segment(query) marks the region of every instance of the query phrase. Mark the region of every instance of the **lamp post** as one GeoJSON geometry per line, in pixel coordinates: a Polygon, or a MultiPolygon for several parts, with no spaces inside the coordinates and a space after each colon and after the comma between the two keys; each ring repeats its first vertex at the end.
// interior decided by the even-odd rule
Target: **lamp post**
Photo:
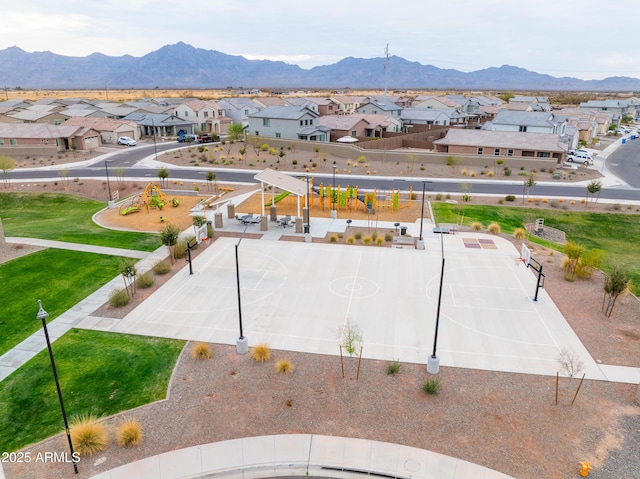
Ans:
{"type": "Polygon", "coordinates": [[[310,228],[310,179],[309,175],[306,175],[307,190],[306,195],[306,231],[304,231],[306,243],[311,241],[310,228]]]}
{"type": "Polygon", "coordinates": [[[108,160],[105,160],[105,165],[106,177],[108,189],[108,196],[109,194],[108,201],[108,208],[110,209],[114,208],[115,204],[115,203],[113,199],[110,187],[110,182],[108,170],[108,160]]]}
{"type": "Polygon", "coordinates": [[[337,168],[336,161],[334,161],[332,166],[333,170],[333,176],[332,197],[332,203],[331,216],[332,220],[337,218],[336,201],[336,170],[337,168]]]}
{"type": "Polygon", "coordinates": [[[439,324],[441,305],[443,285],[443,281],[445,264],[445,260],[443,244],[443,233],[440,231],[441,239],[441,254],[442,258],[440,279],[438,299],[436,316],[436,320],[432,355],[428,356],[427,367],[427,371],[431,374],[438,374],[440,361],[436,354],[439,324]]]}
{"type": "MultiPolygon", "coordinates": [[[[241,298],[240,285],[239,262],[238,249],[243,237],[242,235],[239,240],[235,245],[235,263],[236,271],[237,293],[238,307],[239,329],[239,336],[236,341],[236,348],[238,354],[246,354],[248,351],[248,339],[244,336],[243,331],[242,315],[241,298]]],[[[243,236],[249,226],[247,225],[244,230],[242,234],[243,236]]]]}
{"type": "Polygon", "coordinates": [[[71,454],[71,458],[75,473],[78,473],[76,454],[74,451],[65,409],[62,395],[52,350],[47,328],[46,319],[50,316],[43,308],[41,300],[38,299],[39,310],[36,318],[41,320],[45,336],[54,378],[57,390],[58,397],[62,413],[66,433],[71,454]]]}
{"type": "Polygon", "coordinates": [[[151,117],[151,120],[153,132],[153,137],[154,147],[155,159],[157,162],[158,158],[156,141],[156,136],[155,123],[153,117],[151,117]]]}
{"type": "Polygon", "coordinates": [[[424,250],[425,248],[423,237],[423,228],[424,210],[426,191],[426,181],[423,181],[422,201],[421,208],[420,234],[416,244],[416,249],[424,250]]]}

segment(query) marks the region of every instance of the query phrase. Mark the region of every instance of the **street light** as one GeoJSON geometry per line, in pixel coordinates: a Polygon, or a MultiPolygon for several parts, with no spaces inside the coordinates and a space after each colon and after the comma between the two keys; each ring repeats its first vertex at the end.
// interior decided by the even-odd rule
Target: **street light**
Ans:
{"type": "Polygon", "coordinates": [[[53,354],[47,328],[46,319],[50,316],[43,308],[41,300],[38,299],[39,310],[36,318],[41,320],[45,336],[54,378],[65,427],[66,433],[71,454],[71,458],[75,473],[78,474],[76,455],[74,451],[65,409],[64,405],[53,354]]]}
{"type": "Polygon", "coordinates": [[[236,272],[237,292],[238,306],[239,328],[239,336],[236,341],[236,348],[238,354],[246,354],[248,351],[248,339],[244,336],[243,332],[242,313],[241,303],[240,282],[239,265],[238,250],[239,246],[248,227],[247,225],[244,230],[239,240],[235,245],[235,260],[236,272]]]}
{"type": "Polygon", "coordinates": [[[439,370],[440,359],[437,357],[436,352],[438,335],[441,304],[443,285],[443,281],[445,265],[445,260],[443,244],[443,231],[440,232],[441,238],[441,253],[442,259],[440,281],[436,316],[436,320],[432,355],[428,357],[427,366],[427,371],[432,374],[438,374],[439,370]]]}
{"type": "MultiPolygon", "coordinates": [[[[305,235],[310,235],[310,179],[309,175],[306,175],[307,188],[306,201],[306,207],[307,225],[305,233],[305,235]]],[[[310,238],[310,236],[305,236],[305,238],[310,238]]]]}
{"type": "Polygon", "coordinates": [[[110,187],[110,183],[108,169],[108,160],[105,160],[105,167],[108,190],[109,199],[108,197],[108,208],[110,209],[114,208],[115,205],[113,199],[110,187]]]}
{"type": "Polygon", "coordinates": [[[337,218],[336,204],[336,170],[337,168],[336,161],[334,161],[332,166],[333,170],[333,177],[332,198],[332,203],[331,218],[333,219],[337,218]]]}
{"type": "Polygon", "coordinates": [[[422,201],[421,208],[420,234],[416,246],[417,249],[421,250],[425,249],[423,237],[423,228],[424,210],[426,191],[426,181],[423,181],[422,201]]]}

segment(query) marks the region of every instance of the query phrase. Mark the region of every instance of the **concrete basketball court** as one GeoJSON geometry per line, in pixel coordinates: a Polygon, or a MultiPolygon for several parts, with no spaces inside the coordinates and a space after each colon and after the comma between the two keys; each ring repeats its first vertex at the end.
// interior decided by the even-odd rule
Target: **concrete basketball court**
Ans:
{"type": "MultiPolygon", "coordinates": [[[[432,351],[442,262],[440,235],[425,236],[426,250],[243,239],[239,247],[239,256],[243,331],[251,346],[266,342],[272,349],[339,355],[338,331],[348,318],[360,325],[364,339],[363,357],[425,364],[432,351]]],[[[519,253],[510,242],[498,237],[477,233],[442,235],[446,260],[437,350],[441,365],[536,374],[555,375],[559,368],[557,359],[562,349],[577,353],[585,364],[584,370],[590,379],[606,379],[601,371],[544,290],[540,290],[537,303],[533,301],[536,283],[534,272],[518,260],[519,253]]],[[[94,327],[118,332],[234,344],[239,335],[238,304],[236,284],[235,251],[236,238],[219,238],[194,260],[192,276],[186,266],[125,318],[94,327]]]]}

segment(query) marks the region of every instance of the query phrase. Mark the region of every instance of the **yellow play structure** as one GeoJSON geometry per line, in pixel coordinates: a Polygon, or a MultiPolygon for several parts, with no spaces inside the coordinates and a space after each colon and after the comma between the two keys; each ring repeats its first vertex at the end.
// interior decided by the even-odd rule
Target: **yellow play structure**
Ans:
{"type": "MultiPolygon", "coordinates": [[[[146,186],[143,192],[124,202],[120,207],[119,211],[121,215],[127,215],[131,213],[138,212],[145,208],[148,212],[150,208],[157,208],[161,210],[169,201],[166,195],[156,183],[150,182],[146,186]]],[[[171,202],[174,207],[179,206],[179,201],[175,197],[171,202]]]]}

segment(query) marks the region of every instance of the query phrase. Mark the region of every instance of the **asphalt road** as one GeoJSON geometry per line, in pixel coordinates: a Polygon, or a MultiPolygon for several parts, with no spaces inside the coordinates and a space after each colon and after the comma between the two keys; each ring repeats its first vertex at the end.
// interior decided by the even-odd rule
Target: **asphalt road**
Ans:
{"type": "Polygon", "coordinates": [[[607,158],[606,165],[607,169],[619,178],[623,179],[627,184],[634,188],[640,188],[640,139],[633,140],[627,139],[626,143],[618,148],[607,158]]]}
{"type": "MultiPolygon", "coordinates": [[[[614,200],[640,200],[640,139],[629,142],[609,156],[606,167],[635,188],[603,188],[599,198],[614,200]],[[630,180],[623,175],[629,175],[630,180]]],[[[463,184],[470,188],[469,194],[514,195],[521,195],[523,187],[522,181],[484,180],[474,180],[434,179],[427,182],[427,191],[457,194],[461,193],[463,184]]],[[[109,157],[108,162],[109,172],[118,167],[126,168],[125,178],[142,178],[157,179],[157,170],[133,166],[139,161],[152,155],[157,150],[158,154],[177,147],[175,142],[169,143],[158,143],[154,146],[123,148],[120,152],[109,157]]],[[[343,185],[356,183],[362,189],[376,189],[380,191],[396,189],[407,191],[413,186],[414,191],[422,191],[422,180],[411,178],[383,178],[359,177],[336,175],[336,183],[343,185]]],[[[585,196],[586,190],[585,185],[557,184],[539,184],[529,190],[529,194],[534,196],[580,198],[585,196]]],[[[255,172],[224,169],[214,169],[218,182],[254,183],[255,172]]],[[[169,168],[169,178],[187,181],[205,181],[206,174],[211,168],[169,168]]],[[[105,179],[104,160],[92,166],[69,168],[69,177],[105,179]]],[[[37,180],[58,178],[57,170],[11,171],[11,179],[28,180],[37,180]]],[[[316,175],[316,177],[332,178],[331,175],[316,175]]]]}

